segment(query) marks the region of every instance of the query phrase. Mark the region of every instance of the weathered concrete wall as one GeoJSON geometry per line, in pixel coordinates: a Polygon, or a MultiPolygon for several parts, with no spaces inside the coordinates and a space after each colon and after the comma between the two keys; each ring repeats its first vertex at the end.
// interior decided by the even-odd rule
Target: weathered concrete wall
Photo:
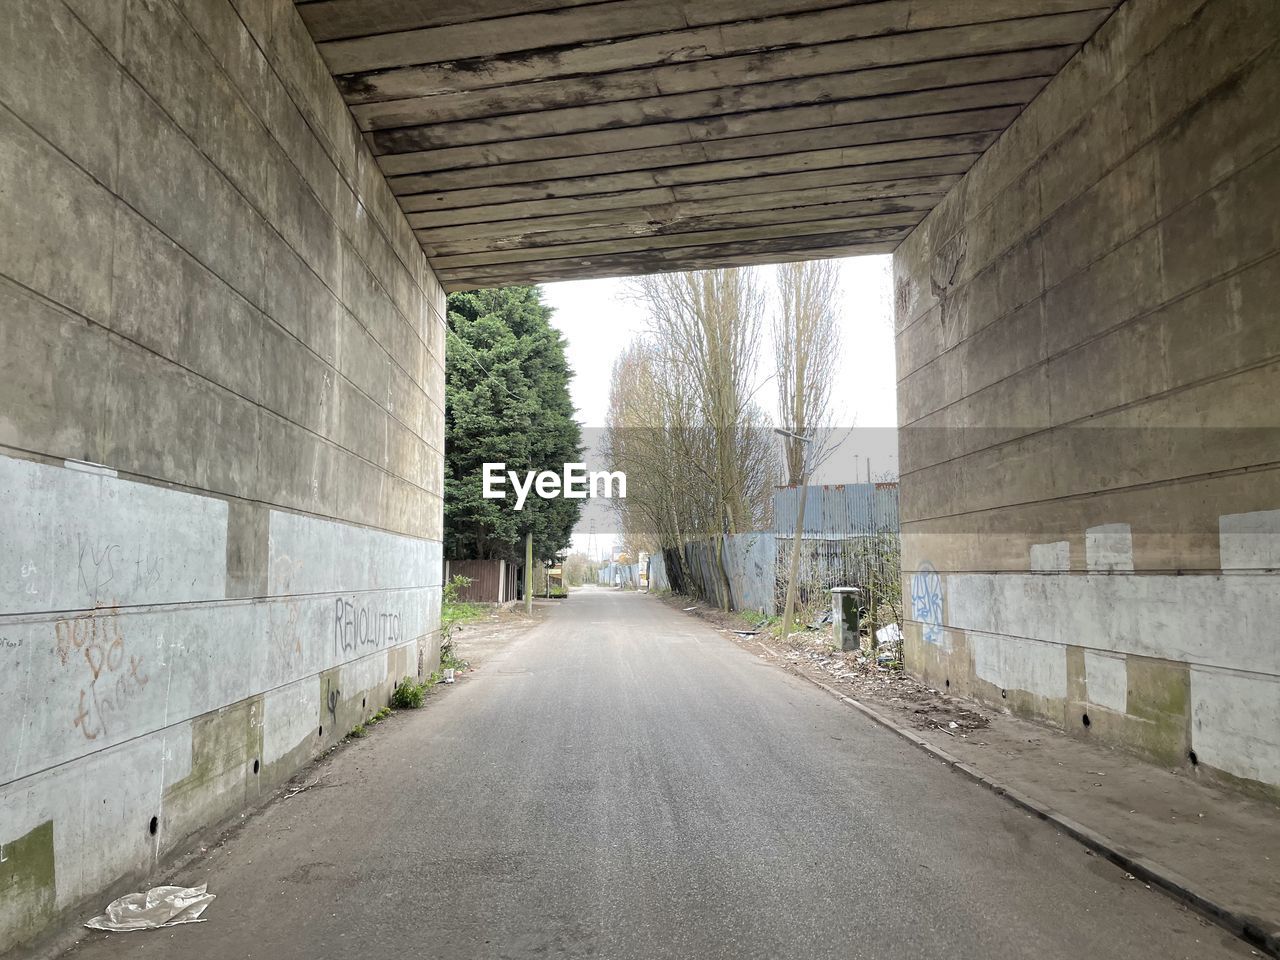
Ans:
{"type": "Polygon", "coordinates": [[[910,668],[935,684],[1132,749],[1163,764],[1190,768],[1280,798],[1280,403],[1280,116],[1274,101],[1280,86],[1280,6],[1269,0],[1128,0],[899,249],[895,257],[905,588],[910,599],[907,655],[910,668]]]}
{"type": "Polygon", "coordinates": [[[433,663],[441,576],[443,295],[290,2],[280,0],[5,0],[0,3],[0,465],[0,896],[0,949],[27,938],[64,910],[118,882],[136,879],[185,836],[241,808],[386,702],[395,679],[433,663]]]}

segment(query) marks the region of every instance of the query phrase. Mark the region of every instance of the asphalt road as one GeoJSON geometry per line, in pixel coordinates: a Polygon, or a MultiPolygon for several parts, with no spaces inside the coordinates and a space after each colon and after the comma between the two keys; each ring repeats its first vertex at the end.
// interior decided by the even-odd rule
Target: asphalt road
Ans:
{"type": "Polygon", "coordinates": [[[645,596],[600,589],[576,593],[538,627],[488,658],[471,677],[322,762],[312,773],[320,785],[261,810],[228,842],[183,872],[181,882],[207,881],[217,897],[203,924],[125,935],[91,934],[73,953],[79,960],[269,958],[273,960],[422,957],[455,960],[584,957],[618,960],[788,958],[1071,958],[1207,958],[1251,956],[1249,948],[1099,858],[806,683],[758,659],[709,627],[645,596]]]}

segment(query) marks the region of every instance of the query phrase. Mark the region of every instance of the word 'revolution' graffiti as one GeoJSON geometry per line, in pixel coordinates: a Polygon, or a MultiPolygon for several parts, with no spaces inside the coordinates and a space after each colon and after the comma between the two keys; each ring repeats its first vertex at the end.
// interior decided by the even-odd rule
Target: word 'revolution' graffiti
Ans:
{"type": "Polygon", "coordinates": [[[143,656],[129,653],[116,616],[95,614],[55,621],[55,652],[63,666],[73,665],[82,659],[87,668],[87,682],[81,686],[72,725],[88,740],[96,740],[100,735],[108,734],[108,724],[113,715],[123,710],[129,702],[141,694],[150,679],[143,668],[143,656]]]}
{"type": "Polygon", "coordinates": [[[912,577],[911,588],[912,618],[922,624],[923,639],[930,644],[941,645],[943,641],[943,602],[941,577],[932,564],[926,561],[912,577]]]}
{"type": "Polygon", "coordinates": [[[339,655],[350,655],[361,649],[375,649],[401,642],[403,638],[400,613],[381,612],[373,604],[338,598],[335,602],[335,652],[339,655]]]}

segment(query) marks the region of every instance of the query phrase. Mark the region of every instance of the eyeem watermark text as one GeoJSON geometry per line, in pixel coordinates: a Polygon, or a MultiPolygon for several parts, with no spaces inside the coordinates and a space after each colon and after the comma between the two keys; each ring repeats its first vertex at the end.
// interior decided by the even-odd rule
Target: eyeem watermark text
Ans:
{"type": "Polygon", "coordinates": [[[544,500],[562,497],[568,499],[626,497],[626,476],[622,471],[587,471],[585,463],[565,463],[562,475],[549,470],[538,472],[526,471],[522,482],[517,471],[507,471],[505,462],[485,462],[483,466],[483,498],[488,499],[504,499],[506,495],[505,484],[509,480],[516,494],[515,510],[521,511],[531,490],[544,500]]]}

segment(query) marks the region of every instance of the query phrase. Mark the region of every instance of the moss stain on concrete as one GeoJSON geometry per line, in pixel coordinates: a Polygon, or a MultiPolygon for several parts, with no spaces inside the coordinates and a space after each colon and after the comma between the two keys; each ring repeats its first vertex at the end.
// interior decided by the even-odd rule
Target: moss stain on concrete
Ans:
{"type": "Polygon", "coordinates": [[[214,822],[246,802],[248,785],[253,778],[252,764],[261,757],[263,705],[261,696],[248,699],[193,720],[191,770],[187,776],[169,786],[165,793],[163,826],[169,839],[174,841],[207,823],[214,822]]]}
{"type": "Polygon", "coordinates": [[[3,860],[0,864],[0,927],[15,941],[22,942],[39,932],[56,914],[54,835],[53,821],[49,819],[17,839],[0,845],[3,860]]]}

